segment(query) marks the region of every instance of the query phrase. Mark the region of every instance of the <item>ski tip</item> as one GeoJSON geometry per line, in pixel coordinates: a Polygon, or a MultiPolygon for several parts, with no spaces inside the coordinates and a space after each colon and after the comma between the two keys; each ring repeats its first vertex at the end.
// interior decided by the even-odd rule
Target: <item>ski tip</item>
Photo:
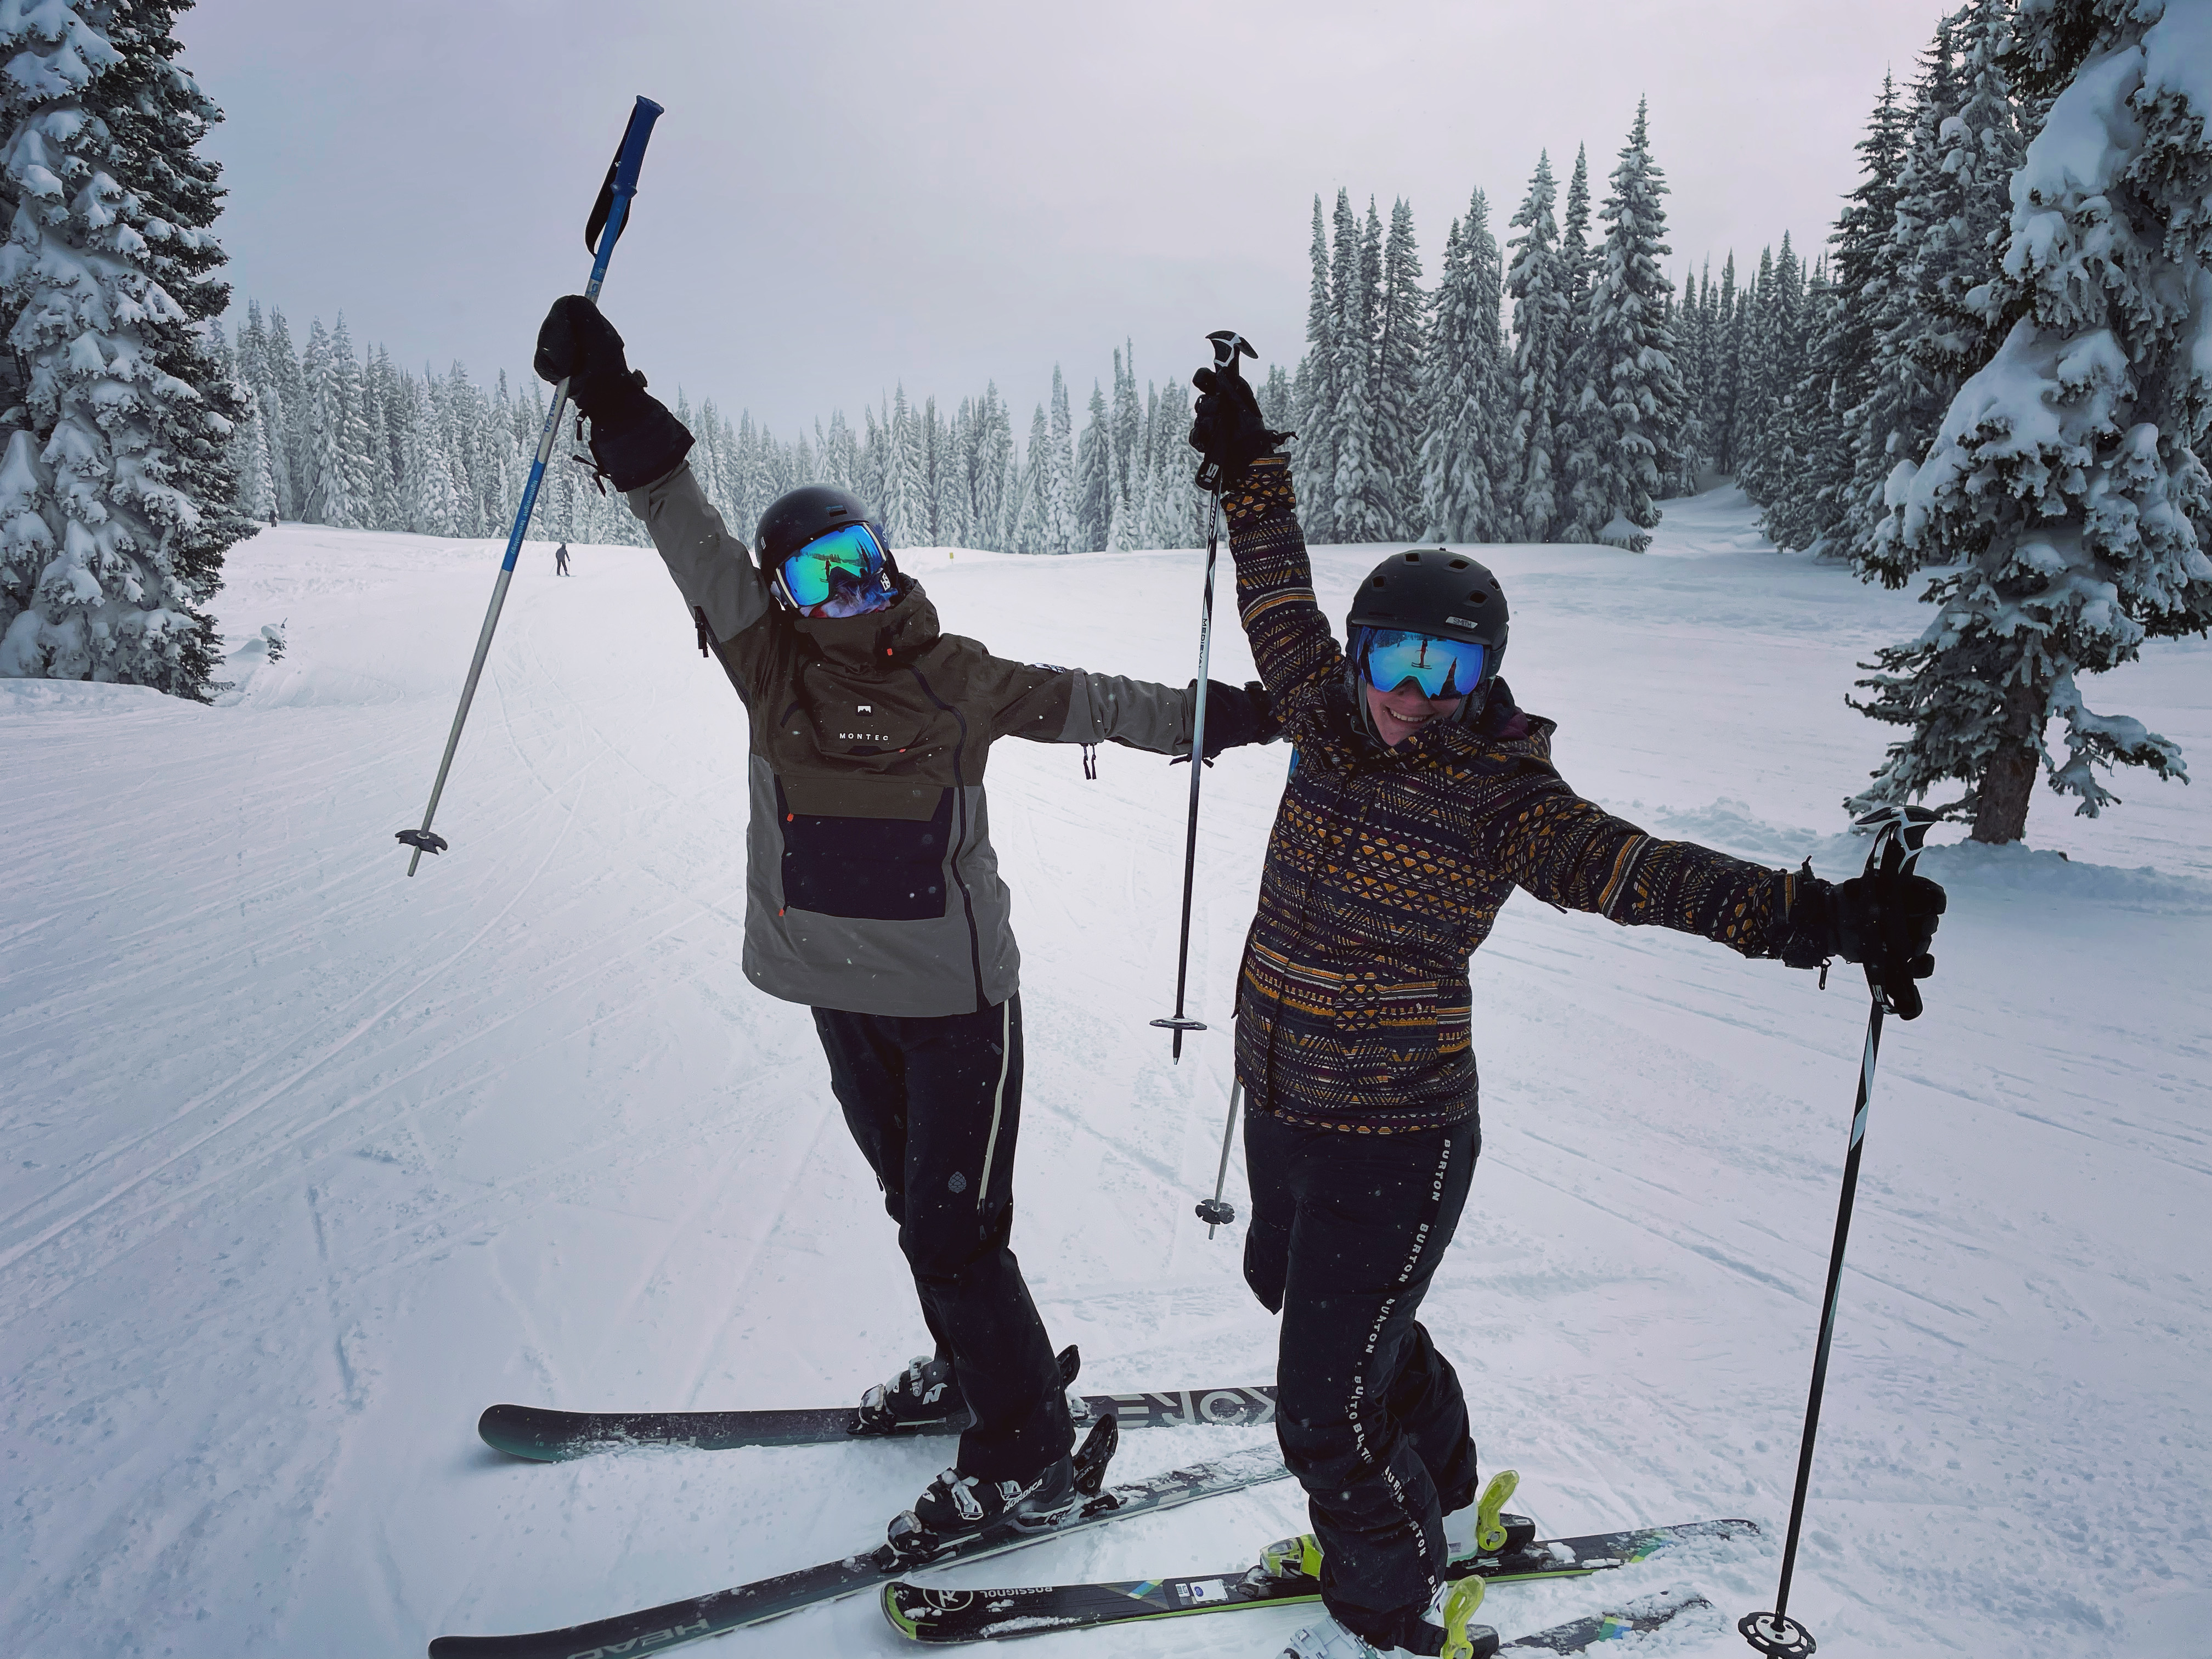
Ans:
{"type": "Polygon", "coordinates": [[[910,1588],[903,1580],[894,1580],[884,1585],[879,1599],[884,1615],[896,1634],[910,1642],[919,1642],[922,1639],[915,1621],[905,1612],[901,1601],[910,1588]]]}

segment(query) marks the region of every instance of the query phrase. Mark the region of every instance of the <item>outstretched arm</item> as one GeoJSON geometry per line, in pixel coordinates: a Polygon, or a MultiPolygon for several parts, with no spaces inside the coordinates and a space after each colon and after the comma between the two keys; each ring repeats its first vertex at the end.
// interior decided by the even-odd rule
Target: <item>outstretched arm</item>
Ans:
{"type": "MultiPolygon", "coordinates": [[[[1183,757],[1189,753],[1195,708],[1195,684],[1182,689],[1085,671],[1016,664],[993,658],[992,671],[1000,679],[992,700],[997,710],[993,736],[1014,736],[1041,742],[1088,744],[1108,742],[1157,753],[1183,757]]],[[[1210,758],[1227,747],[1270,740],[1278,732],[1267,714],[1266,693],[1257,686],[1241,689],[1209,680],[1206,751],[1210,758]]]]}
{"type": "Polygon", "coordinates": [[[1478,784],[1486,806],[1475,825],[1475,836],[1495,866],[1534,896],[1562,907],[1593,912],[1624,926],[1656,925],[1701,935],[1755,958],[1782,956],[1791,935],[1790,915],[1802,878],[1734,858],[1694,843],[1659,840],[1576,793],[1546,760],[1522,758],[1509,777],[1478,784]]]}

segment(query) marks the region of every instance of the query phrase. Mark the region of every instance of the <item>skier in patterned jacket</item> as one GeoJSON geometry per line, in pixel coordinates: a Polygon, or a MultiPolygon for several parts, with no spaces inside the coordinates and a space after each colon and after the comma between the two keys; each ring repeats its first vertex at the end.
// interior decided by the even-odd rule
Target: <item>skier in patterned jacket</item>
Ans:
{"type": "MultiPolygon", "coordinates": [[[[897,570],[882,529],[848,491],[818,485],[787,492],[763,513],[752,551],[728,532],[686,461],[693,438],[627,366],[622,339],[587,299],[556,301],[540,333],[535,368],[549,382],[568,379],[599,466],[643,521],[690,611],[701,651],[716,655],[750,714],[748,869],[744,971],[764,993],[810,1006],[848,1126],[882,1185],[936,1350],[863,1399],[861,1425],[884,1432],[971,1415],[957,1460],[892,1526],[893,1538],[921,1556],[993,1526],[1043,1526],[1073,1509],[1072,1428],[1054,1354],[1009,1244],[1023,1071],[1017,949],[988,831],[982,780],[990,744],[1004,737],[1189,754],[1196,690],[997,659],[975,641],[943,633],[921,586],[897,570]]],[[[1262,690],[1210,685],[1206,755],[1275,735],[1262,690]]]]}
{"type": "Polygon", "coordinates": [[[1254,1206],[1243,1271],[1257,1298],[1280,1315],[1278,1424],[1284,1458],[1307,1490],[1314,1534],[1267,1553],[1267,1570],[1316,1576],[1331,1619],[1301,1633],[1285,1659],[1364,1659],[1390,1650],[1480,1659],[1497,1637],[1472,1620],[1481,1580],[1444,1578],[1447,1563],[1502,1544],[1510,1471],[1480,1488],[1466,1403],[1456,1376],[1415,1316],[1467,1200],[1480,1141],[1468,965],[1513,888],[1626,925],[1662,925],[1799,968],[1877,955],[1890,983],[1925,972],[1942,890],[1918,877],[1830,884],[1652,836],[1577,795],[1550,763],[1551,721],[1520,710],[1498,672],[1509,637],[1507,603],[1494,575],[1474,559],[1438,547],[1393,553],[1362,582],[1340,648],[1316,605],[1288,466],[1233,363],[1202,371],[1192,444],[1221,469],[1243,626],[1296,757],[1272,834],[1238,981],[1236,1068],[1249,1102],[1245,1142],[1254,1206]]]}

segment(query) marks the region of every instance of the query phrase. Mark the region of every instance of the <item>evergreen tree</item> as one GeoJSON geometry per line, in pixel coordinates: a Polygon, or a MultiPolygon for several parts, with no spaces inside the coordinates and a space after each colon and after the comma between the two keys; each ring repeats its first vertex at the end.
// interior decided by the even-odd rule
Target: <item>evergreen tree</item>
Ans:
{"type": "Polygon", "coordinates": [[[1096,380],[1089,407],[1089,421],[1077,444],[1074,476],[1076,550],[1098,550],[1108,547],[1110,512],[1110,434],[1105,398],[1096,380]]]}
{"type": "Polygon", "coordinates": [[[1714,466],[1722,473],[1733,476],[1738,465],[1734,444],[1736,430],[1735,409],[1741,390],[1744,318],[1741,299],[1737,289],[1732,249],[1724,258],[1720,289],[1712,316],[1708,389],[1709,403],[1705,419],[1714,466]]]}
{"type": "Polygon", "coordinates": [[[1382,256],[1381,300],[1370,398],[1371,451],[1378,478],[1373,498],[1382,534],[1375,539],[1401,539],[1419,533],[1421,512],[1422,372],[1428,349],[1428,297],[1419,287],[1421,273],[1409,204],[1401,198],[1395,201],[1382,256]]]}
{"type": "Polygon", "coordinates": [[[885,458],[884,483],[878,508],[893,546],[919,546],[926,541],[921,525],[923,488],[922,459],[916,424],[902,382],[897,386],[888,423],[888,452],[885,458]]]}
{"type": "Polygon", "coordinates": [[[1899,524],[1890,491],[1900,466],[1923,457],[1958,386],[1960,367],[1930,339],[1933,304],[1928,284],[1942,283],[1944,271],[1925,256],[1924,246],[1940,234],[1947,252],[1956,250],[1956,239],[1940,228],[1960,204],[1942,164],[1948,149],[1942,129],[1955,118],[1963,100],[1956,59],[1958,16],[1942,20],[1915,82],[1908,143],[1899,168],[1895,207],[1880,264],[1892,275],[1872,307],[1873,351],[1869,392],[1853,414],[1857,429],[1847,555],[1861,574],[1877,576],[1899,559],[1899,524]]]}
{"type": "Polygon", "coordinates": [[[1882,459],[1887,434],[1873,429],[1877,316],[1900,271],[1892,236],[1907,131],[1907,115],[1899,104],[1893,78],[1887,74],[1866,134],[1856,147],[1862,164],[1862,179],[1848,198],[1832,235],[1832,271],[1809,356],[1809,396],[1820,401],[1820,433],[1793,489],[1792,520],[1777,538],[1778,544],[1841,551],[1855,539],[1861,505],[1879,501],[1875,481],[1888,470],[1882,459]]]}
{"type": "Polygon", "coordinates": [[[1583,395],[1602,376],[1588,358],[1589,307],[1599,272],[1599,256],[1589,242],[1590,201],[1586,145],[1578,145],[1560,228],[1559,261],[1565,304],[1565,325],[1561,349],[1560,399],[1553,413],[1553,468],[1562,513],[1553,534],[1559,540],[1595,540],[1601,520],[1584,525],[1577,514],[1578,470],[1586,471],[1590,462],[1585,450],[1595,447],[1598,439],[1580,434],[1583,395]]]}
{"type": "Polygon", "coordinates": [[[13,216],[0,256],[0,311],[9,348],[0,381],[0,675],[132,682],[203,702],[210,695],[219,641],[204,606],[219,586],[224,550],[253,529],[238,507],[231,434],[246,410],[211,319],[228,302],[228,289],[213,278],[226,258],[210,229],[221,209],[216,167],[194,152],[219,112],[178,64],[172,4],[51,1],[0,12],[0,126],[8,132],[0,167],[13,216]]]}
{"type": "Polygon", "coordinates": [[[2056,96],[2009,188],[2014,207],[1997,270],[1976,301],[2001,344],[1954,397],[1923,463],[1899,481],[1900,547],[1911,562],[1954,563],[1924,593],[1938,616],[1917,641],[1880,653],[1863,712],[1907,731],[1856,805],[1910,799],[1950,779],[1967,786],[1947,814],[1972,817],[1974,840],[2002,843],[2021,838],[2037,770],[2088,817],[2116,801],[2096,774],[2123,763],[2185,777],[2178,746],[2129,718],[2094,714],[2083,702],[2077,678],[2136,659],[2143,640],[2212,630],[2212,481],[2203,456],[2212,442],[2212,371],[2204,346],[2212,295],[2212,110],[2206,109],[2203,0],[2022,0],[2000,67],[2036,98],[2056,96]],[[2052,718],[2064,722],[2069,755],[2062,766],[2047,757],[2043,732],[2052,718]]]}
{"type": "Polygon", "coordinates": [[[1332,277],[1338,309],[1334,376],[1336,392],[1336,462],[1332,509],[1335,538],[1341,542],[1376,541],[1390,534],[1380,507],[1384,488],[1378,477],[1374,447],[1372,380],[1376,323],[1380,307],[1380,224],[1371,198],[1365,234],[1344,194],[1340,195],[1332,277]]]}
{"type": "Polygon", "coordinates": [[[1615,171],[1600,216],[1607,228],[1596,276],[1586,293],[1580,358],[1588,374],[1573,405],[1571,522],[1583,538],[1612,541],[1641,552],[1660,518],[1656,501],[1680,469],[1677,444],[1686,397],[1674,363],[1677,347],[1665,310],[1672,289],[1657,261],[1671,249],[1663,242],[1665,177],[1649,153],[1647,109],[1643,101],[1615,171]]]}
{"type": "Polygon", "coordinates": [[[1505,276],[1504,289],[1514,301],[1513,422],[1507,448],[1510,473],[1498,504],[1502,533],[1508,538],[1528,541],[1552,540],[1560,514],[1554,468],[1554,427],[1560,400],[1568,320],[1567,274],[1557,243],[1558,228],[1552,212],[1557,192],[1547,154],[1541,154],[1527,198],[1510,223],[1524,233],[1507,244],[1518,251],[1505,276]]]}
{"type": "MultiPolygon", "coordinates": [[[[1056,363],[1054,368],[1047,445],[1039,477],[1040,509],[1045,538],[1041,550],[1060,555],[1073,550],[1075,536],[1073,465],[1073,422],[1071,407],[1061,368],[1056,363]]],[[[1030,465],[1036,465],[1037,458],[1033,450],[1030,465]]]]}
{"type": "Polygon", "coordinates": [[[1498,247],[1489,229],[1487,198],[1479,187],[1473,192],[1466,217],[1450,227],[1437,294],[1430,350],[1425,364],[1422,397],[1425,428],[1422,449],[1421,536],[1440,541],[1490,541],[1497,537],[1496,465],[1504,448],[1510,418],[1501,330],[1498,247]]]}
{"type": "MultiPolygon", "coordinates": [[[[1311,272],[1306,336],[1308,353],[1299,369],[1300,398],[1291,462],[1301,502],[1301,518],[1307,535],[1317,544],[1334,540],[1334,504],[1338,442],[1338,396],[1335,379],[1338,329],[1337,304],[1332,289],[1332,266],[1319,194],[1314,198],[1310,252],[1311,272]]],[[[1349,216],[1348,196],[1340,190],[1337,210],[1340,218],[1349,216]]]]}
{"type": "Polygon", "coordinates": [[[1754,501],[1764,505],[1773,499],[1795,461],[1789,450],[1792,428],[1785,405],[1802,375],[1808,335],[1805,270],[1785,231],[1778,254],[1771,258],[1764,252],[1745,342],[1745,357],[1737,408],[1738,483],[1754,501]]]}

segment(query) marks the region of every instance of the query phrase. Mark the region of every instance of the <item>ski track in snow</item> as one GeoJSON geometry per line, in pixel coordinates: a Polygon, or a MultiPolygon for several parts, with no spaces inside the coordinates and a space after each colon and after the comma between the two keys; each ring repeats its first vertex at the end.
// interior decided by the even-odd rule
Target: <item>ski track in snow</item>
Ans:
{"type": "MultiPolygon", "coordinates": [[[[573,581],[527,549],[436,825],[454,845],[410,881],[391,831],[417,820],[496,564],[497,545],[284,526],[236,549],[216,611],[234,640],[289,617],[285,659],[243,650],[216,708],[122,687],[0,681],[15,904],[1,927],[0,1299],[10,1503],[0,1520],[0,1651],[201,1656],[416,1653],[434,1633],[540,1628],[718,1588],[865,1547],[945,1460],[945,1444],[619,1454],[566,1466],[518,1466],[474,1440],[476,1413],[498,1398],[593,1408],[847,1401],[926,1343],[878,1192],[842,1130],[806,1012],[758,995],[739,972],[745,803],[742,714],[649,551],[580,548],[573,581]]],[[[1887,1026],[1793,1607],[1832,1654],[2195,1655],[2212,1620],[2212,1464],[2205,1438],[2212,1058],[2201,985],[2212,951],[2212,798],[2133,775],[2100,821],[2038,793],[2028,852],[1938,848],[1926,866],[1953,891],[1925,1018],[1887,1026]]],[[[1498,1589],[1486,1613],[1509,1637],[1656,1589],[1694,1586],[1721,1611],[1643,1645],[1656,1654],[1739,1655],[1734,1618],[1771,1601],[1866,1007],[1853,969],[1829,985],[1660,930],[1622,930],[1516,898],[1473,968],[1486,1140],[1473,1199],[1424,1316],[1467,1382],[1486,1464],[1521,1468],[1523,1501],[1549,1533],[1739,1514],[1768,1527],[1764,1545],[1679,1553],[1595,1582],[1498,1589]]],[[[1229,1079],[1231,986],[1286,752],[1239,750],[1206,773],[1191,963],[1191,1012],[1215,1024],[1173,1067],[1151,1018],[1170,1010],[1188,774],[1109,744],[1087,783],[1074,749],[1005,743],[991,758],[993,833],[1016,899],[1029,1052],[1016,1244],[1056,1341],[1081,1343],[1091,1389],[1267,1381],[1276,1328],[1240,1280],[1241,1224],[1208,1242],[1190,1206],[1212,1188],[1229,1079]]],[[[1858,861],[1837,802],[1877,761],[1887,733],[1843,705],[1856,662],[1923,625],[1920,606],[1765,544],[1738,493],[1674,502],[1650,556],[1595,548],[1486,548],[1516,607],[1508,675],[1525,706],[1559,719],[1558,762],[1577,787],[1650,828],[1839,877],[1858,861]]],[[[1031,559],[904,553],[954,629],[1008,655],[1184,683],[1189,678],[1200,554],[1031,559]]],[[[932,1577],[949,1586],[1230,1569],[1305,1522],[1287,1481],[932,1577]]],[[[2090,690],[2212,764],[2212,647],[2170,643],[2090,690]]],[[[1058,1638],[1067,1655],[1271,1654],[1310,1609],[1058,1638]]],[[[717,1640],[727,1657],[904,1652],[865,1596],[717,1640]]],[[[1123,1479],[1269,1439],[1266,1431],[1144,1431],[1124,1443],[1123,1479]]],[[[1334,616],[1375,550],[1321,550],[1316,586],[1334,616]]],[[[1215,677],[1252,672],[1224,594],[1215,677]]]]}

